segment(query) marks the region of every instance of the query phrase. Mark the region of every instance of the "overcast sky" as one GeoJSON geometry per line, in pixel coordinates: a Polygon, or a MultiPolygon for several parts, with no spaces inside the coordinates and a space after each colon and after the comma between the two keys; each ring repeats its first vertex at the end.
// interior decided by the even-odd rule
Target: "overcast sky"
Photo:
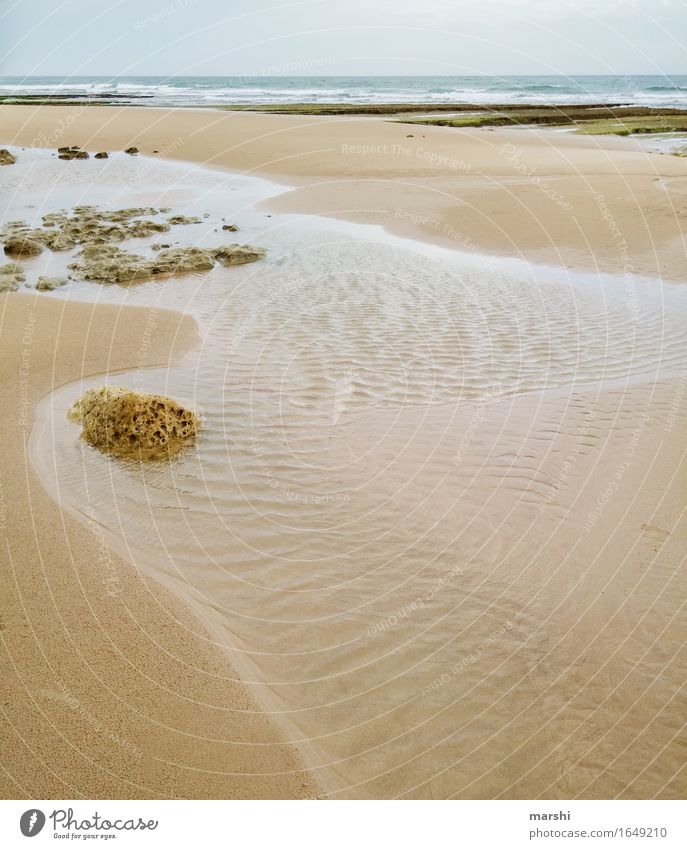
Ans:
{"type": "Polygon", "coordinates": [[[451,74],[678,74],[687,72],[687,0],[474,0],[311,0],[281,3],[262,0],[57,0],[0,0],[0,75],[282,75],[451,74]]]}

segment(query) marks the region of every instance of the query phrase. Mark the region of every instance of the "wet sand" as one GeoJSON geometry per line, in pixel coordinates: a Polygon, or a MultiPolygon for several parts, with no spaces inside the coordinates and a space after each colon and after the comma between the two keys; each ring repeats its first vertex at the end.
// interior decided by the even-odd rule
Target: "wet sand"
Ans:
{"type": "MultiPolygon", "coordinates": [[[[287,229],[258,273],[240,278],[209,322],[204,348],[187,364],[143,378],[197,394],[206,405],[208,438],[174,475],[141,479],[96,457],[76,467],[71,432],[43,416],[44,433],[56,439],[42,460],[42,475],[78,506],[85,482],[97,516],[120,536],[118,547],[189,603],[234,665],[326,791],[336,797],[681,798],[686,791],[684,710],[685,652],[685,376],[682,287],[628,277],[630,268],[679,279],[684,257],[679,206],[684,161],[642,154],[623,142],[541,137],[535,133],[429,131],[433,153],[472,159],[464,180],[435,160],[398,166],[384,151],[342,158],[341,145],[357,140],[383,143],[415,129],[378,122],[98,108],[78,114],[65,142],[112,149],[133,143],[177,157],[268,173],[307,187],[263,202],[263,211],[326,211],[466,250],[474,266],[467,270],[428,260],[414,244],[358,247],[359,235],[338,243],[287,229]],[[616,281],[538,280],[501,274],[477,248],[621,273],[616,281]],[[528,162],[544,164],[557,185],[580,188],[575,215],[498,157],[499,146],[517,142],[528,162]],[[437,237],[437,227],[395,215],[395,191],[402,206],[478,235],[482,241],[437,237]],[[478,200],[461,208],[437,202],[436,186],[456,182],[478,200]],[[149,545],[150,519],[158,541],[174,542],[170,552],[149,545]],[[529,206],[527,216],[507,206],[515,197],[529,206]],[[556,243],[545,246],[532,216],[556,243]],[[614,208],[606,217],[597,192],[614,208]]],[[[48,128],[54,111],[28,109],[13,141],[48,128]]],[[[69,387],[49,398],[51,412],[65,409],[69,387]]]]}
{"type": "Polygon", "coordinates": [[[287,798],[313,796],[317,791],[293,750],[284,744],[274,724],[265,717],[222,653],[185,604],[130,562],[111,551],[97,522],[82,514],[80,522],[63,512],[44,490],[30,465],[27,448],[36,402],[54,387],[86,374],[169,363],[199,344],[194,321],[175,312],[61,302],[34,295],[0,295],[0,345],[2,413],[0,515],[2,531],[0,636],[2,640],[2,773],[0,795],[4,798],[287,798]]]}

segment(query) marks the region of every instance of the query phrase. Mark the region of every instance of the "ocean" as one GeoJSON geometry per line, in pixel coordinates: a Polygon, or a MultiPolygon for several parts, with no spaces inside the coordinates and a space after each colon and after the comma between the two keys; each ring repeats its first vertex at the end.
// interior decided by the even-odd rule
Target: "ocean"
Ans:
{"type": "Polygon", "coordinates": [[[355,103],[414,102],[579,104],[601,102],[641,106],[685,108],[687,104],[687,75],[671,76],[556,76],[357,76],[349,77],[319,76],[131,77],[0,77],[0,96],[17,95],[92,95],[124,104],[144,100],[148,105],[171,106],[192,106],[268,104],[311,102],[318,103],[346,102],[355,103]]]}

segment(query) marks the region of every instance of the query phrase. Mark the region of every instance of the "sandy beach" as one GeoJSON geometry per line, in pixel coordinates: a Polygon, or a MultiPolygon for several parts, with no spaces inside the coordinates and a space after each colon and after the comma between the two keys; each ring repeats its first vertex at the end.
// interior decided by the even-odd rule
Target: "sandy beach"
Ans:
{"type": "Polygon", "coordinates": [[[176,313],[74,304],[61,305],[32,295],[2,296],[2,523],[3,549],[1,634],[3,645],[2,678],[3,798],[226,798],[301,798],[318,792],[293,751],[282,743],[276,727],[264,716],[228,662],[182,602],[109,549],[97,524],[84,515],[81,523],[62,512],[43,489],[29,463],[27,445],[35,403],[53,387],[87,374],[127,368],[144,358],[146,367],[171,361],[199,343],[194,322],[176,313]]]}
{"type": "MultiPolygon", "coordinates": [[[[148,309],[15,293],[2,295],[3,450],[0,456],[3,543],[3,796],[239,798],[682,798],[687,789],[684,713],[687,487],[685,473],[686,374],[683,328],[687,159],[647,153],[634,141],[528,130],[423,128],[371,118],[334,118],[146,108],[1,106],[0,143],[20,149],[78,145],[91,151],[139,148],[141,158],[184,163],[187,183],[205,166],[272,180],[284,189],[254,205],[279,261],[240,273],[217,314],[191,298],[188,316],[171,296],[155,314],[154,341],[141,361],[141,338],[149,332],[148,309]],[[40,481],[27,447],[37,405],[49,396],[60,411],[75,380],[148,368],[152,387],[165,370],[207,404],[208,453],[182,467],[177,537],[157,495],[172,483],[154,479],[149,507],[157,542],[145,551],[146,516],[137,524],[122,495],[144,499],[145,486],[96,459],[83,461],[83,480],[113,483],[97,505],[113,523],[104,529],[70,501],[77,485],[66,479],[62,510],[40,481]],[[310,216],[379,227],[390,239],[344,235],[307,239],[310,216]],[[280,252],[292,232],[302,238],[286,271],[280,252]],[[466,257],[456,271],[449,255],[430,253],[436,246],[466,257]],[[190,316],[203,307],[209,317],[200,330],[190,316]],[[205,490],[189,481],[199,467],[205,490]]],[[[70,431],[43,442],[43,477],[59,479],[70,431]]]]}

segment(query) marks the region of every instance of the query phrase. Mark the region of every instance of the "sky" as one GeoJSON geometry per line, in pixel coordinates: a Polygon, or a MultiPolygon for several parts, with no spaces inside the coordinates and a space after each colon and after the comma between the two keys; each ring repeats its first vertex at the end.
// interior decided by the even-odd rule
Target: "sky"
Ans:
{"type": "Polygon", "coordinates": [[[687,0],[413,0],[305,0],[298,2],[255,0],[0,0],[0,75],[120,76],[227,75],[298,76],[428,74],[686,74],[687,66],[687,0]]]}

